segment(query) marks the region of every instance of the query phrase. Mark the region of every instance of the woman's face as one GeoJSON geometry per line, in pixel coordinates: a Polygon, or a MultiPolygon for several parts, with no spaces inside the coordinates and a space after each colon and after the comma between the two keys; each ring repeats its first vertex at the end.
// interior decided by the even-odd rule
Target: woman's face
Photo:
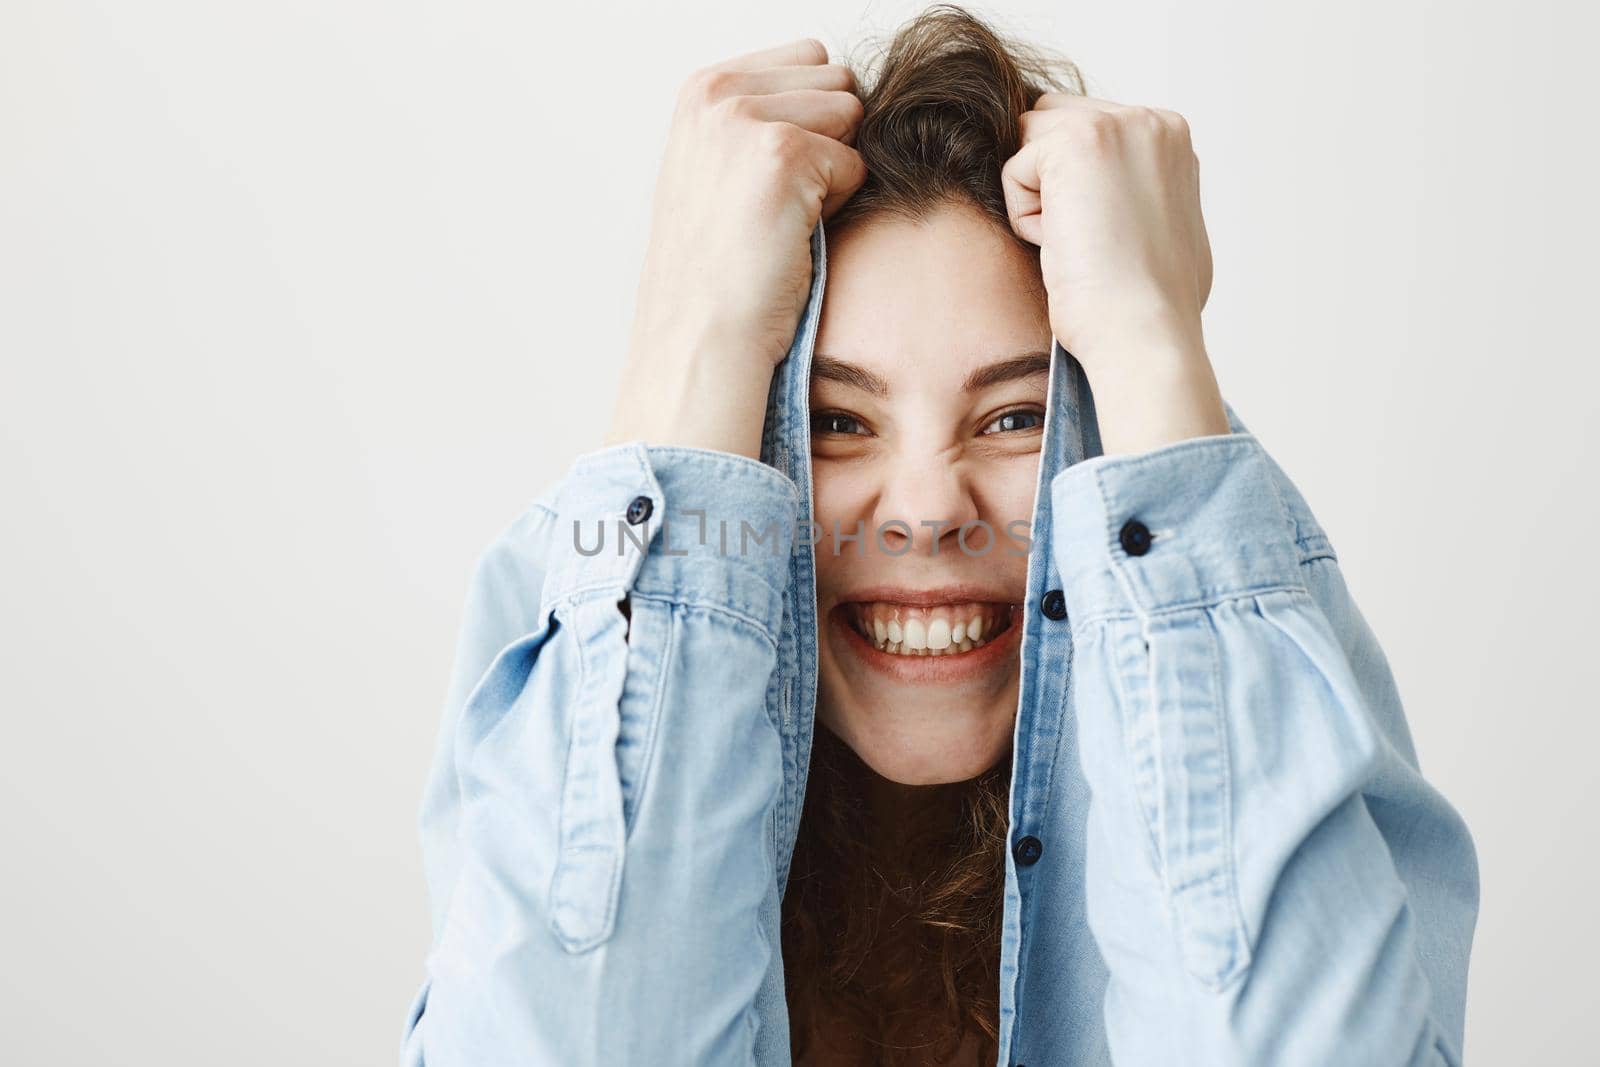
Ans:
{"type": "Polygon", "coordinates": [[[814,358],[810,397],[816,520],[822,536],[815,549],[820,620],[818,716],[879,774],[907,786],[966,781],[997,763],[1010,743],[1018,698],[1020,634],[1033,503],[1042,439],[1052,337],[1037,259],[976,209],[951,206],[916,224],[888,216],[864,219],[828,236],[828,279],[814,358]]]}

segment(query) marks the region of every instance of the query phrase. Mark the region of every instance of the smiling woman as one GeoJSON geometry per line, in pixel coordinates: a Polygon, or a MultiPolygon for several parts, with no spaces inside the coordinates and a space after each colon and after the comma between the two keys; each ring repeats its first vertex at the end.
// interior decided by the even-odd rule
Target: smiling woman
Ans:
{"type": "Polygon", "coordinates": [[[1456,810],[1422,777],[1388,663],[1347,590],[1331,542],[1294,485],[1221,398],[1199,326],[1212,272],[1187,124],[1176,113],[1086,98],[1071,62],[1007,41],[963,9],[939,4],[902,27],[871,72],[836,64],[809,38],[698,70],[685,85],[668,139],[629,353],[607,446],[581,456],[482,556],[421,817],[437,938],[404,1035],[410,1067],[496,1063],[940,1067],[1066,1063],[1096,1067],[1457,1064],[1478,888],[1475,846],[1456,810]],[[578,534],[605,525],[627,532],[610,551],[587,551],[578,534]]]}
{"type": "Polygon", "coordinates": [[[934,13],[903,28],[881,57],[855,144],[868,164],[868,182],[829,224],[829,280],[812,363],[810,400],[820,634],[816,742],[784,915],[784,954],[797,1063],[990,1063],[997,1050],[1000,940],[1011,744],[1019,696],[1022,609],[1050,374],[1052,335],[1038,252],[1007,224],[1000,168],[1020,143],[1019,114],[1047,87],[1077,82],[1070,63],[1051,70],[972,19],[934,13]]]}
{"type": "Polygon", "coordinates": [[[832,296],[823,306],[810,395],[815,511],[823,536],[816,550],[819,610],[831,624],[821,642],[818,720],[846,740],[875,771],[897,782],[916,785],[969,780],[999,760],[1009,742],[1017,698],[1016,634],[1008,624],[1025,597],[1028,547],[1006,533],[1027,528],[1033,508],[1048,382],[1050,337],[1035,255],[974,209],[936,207],[920,222],[885,216],[831,231],[832,296]],[[872,647],[849,639],[851,615],[875,622],[872,647]],[[840,534],[865,530],[871,540],[844,542],[840,534]],[[906,691],[904,684],[941,682],[936,689],[906,691]],[[976,646],[966,640],[971,621],[979,625],[976,646]]]}

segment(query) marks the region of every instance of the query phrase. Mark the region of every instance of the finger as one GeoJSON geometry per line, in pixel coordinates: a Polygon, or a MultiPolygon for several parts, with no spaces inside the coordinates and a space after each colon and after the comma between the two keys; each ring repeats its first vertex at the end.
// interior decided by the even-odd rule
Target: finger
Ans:
{"type": "Polygon", "coordinates": [[[853,135],[863,116],[863,103],[852,92],[799,89],[744,98],[739,104],[745,113],[761,120],[787,122],[815,133],[842,140],[853,135]]]}
{"type": "Polygon", "coordinates": [[[1054,93],[1044,96],[1059,98],[1054,102],[1045,103],[1045,97],[1041,97],[1041,105],[1019,115],[1019,128],[1024,140],[1039,136],[1058,126],[1078,120],[1087,113],[1094,112],[1112,114],[1126,110],[1127,106],[1101,100],[1054,93]]]}
{"type": "Polygon", "coordinates": [[[804,37],[778,46],[749,53],[710,65],[704,69],[715,70],[748,71],[777,66],[800,65],[818,65],[826,63],[828,59],[827,47],[816,38],[804,37]]]}
{"type": "Polygon", "coordinates": [[[826,187],[822,208],[822,218],[828,219],[863,185],[867,177],[867,170],[860,154],[850,147],[828,137],[814,134],[808,135],[816,138],[815,148],[820,172],[826,187]]]}
{"type": "Polygon", "coordinates": [[[1125,106],[1117,102],[1085,95],[1055,91],[1042,93],[1030,110],[1070,109],[1091,110],[1115,110],[1125,106]]]}
{"type": "Polygon", "coordinates": [[[860,93],[857,79],[852,69],[843,64],[824,64],[820,65],[797,65],[769,67],[744,73],[738,82],[738,91],[743,94],[753,95],[779,92],[796,89],[817,89],[860,93]]]}
{"type": "Polygon", "coordinates": [[[1038,171],[1038,140],[1025,145],[1003,165],[1001,173],[1002,188],[1008,216],[1012,229],[1022,238],[1036,245],[1043,245],[1041,182],[1038,171]]]}

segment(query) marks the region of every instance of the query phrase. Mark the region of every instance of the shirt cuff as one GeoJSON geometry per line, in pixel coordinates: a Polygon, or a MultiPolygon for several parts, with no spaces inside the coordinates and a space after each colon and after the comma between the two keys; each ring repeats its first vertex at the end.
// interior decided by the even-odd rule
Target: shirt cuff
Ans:
{"type": "Polygon", "coordinates": [[[542,601],[546,605],[603,592],[620,597],[630,592],[721,608],[744,615],[776,635],[797,532],[800,496],[796,482],[772,466],[746,456],[703,448],[626,442],[579,456],[554,494],[555,530],[542,601]]]}
{"type": "Polygon", "coordinates": [[[1282,588],[1304,589],[1295,523],[1282,502],[1274,477],[1274,464],[1253,433],[1239,432],[1180,440],[1142,453],[1093,457],[1068,467],[1051,480],[1053,550],[1069,611],[1078,623],[1102,616],[1141,615],[1168,609],[1207,605],[1235,596],[1282,588]]]}

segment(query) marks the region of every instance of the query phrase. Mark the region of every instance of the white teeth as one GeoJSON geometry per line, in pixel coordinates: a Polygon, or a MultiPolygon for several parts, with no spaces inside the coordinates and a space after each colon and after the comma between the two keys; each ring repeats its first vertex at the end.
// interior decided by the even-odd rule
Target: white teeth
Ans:
{"type": "Polygon", "coordinates": [[[914,617],[905,621],[904,626],[904,636],[907,647],[914,651],[922,651],[928,647],[926,627],[922,620],[914,617]]]}
{"type": "Polygon", "coordinates": [[[1007,607],[985,604],[948,605],[922,608],[883,603],[852,605],[855,629],[883,652],[901,655],[955,655],[981,647],[1007,627],[1009,615],[1007,607]]]}
{"type": "MultiPolygon", "coordinates": [[[[916,646],[913,639],[918,637],[918,629],[923,623],[907,618],[904,641],[874,641],[878,648],[895,656],[954,656],[958,653],[969,653],[975,648],[980,648],[990,642],[963,637],[961,641],[947,639],[945,644],[934,649],[934,642],[939,636],[939,623],[935,621],[927,627],[922,646],[916,646]]],[[[894,625],[891,621],[884,630],[894,625]]]]}

